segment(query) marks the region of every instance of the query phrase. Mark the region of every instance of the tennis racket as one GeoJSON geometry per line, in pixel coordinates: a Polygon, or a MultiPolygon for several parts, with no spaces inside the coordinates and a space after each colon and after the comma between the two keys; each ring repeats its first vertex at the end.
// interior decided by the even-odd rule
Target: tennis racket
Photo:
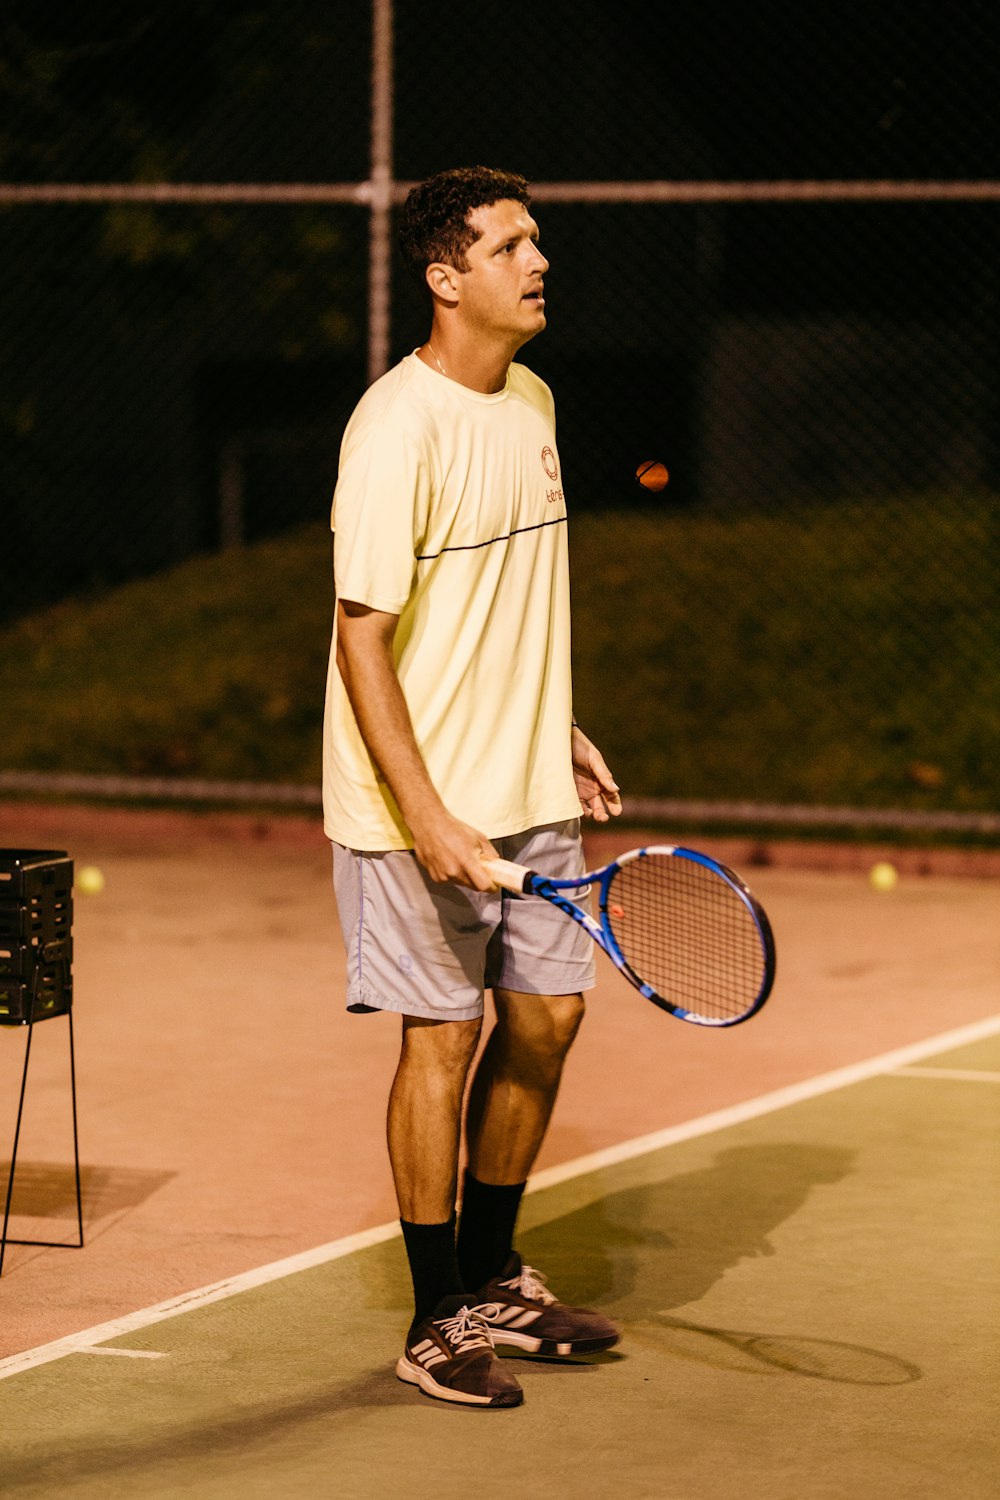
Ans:
{"type": "Polygon", "coordinates": [[[776,964],[775,945],[768,917],[750,890],[732,870],[702,853],[678,846],[651,846],[626,852],[602,868],[575,879],[551,879],[507,860],[487,860],[486,866],[501,889],[544,898],[583,927],[640,994],[678,1018],[701,1026],[728,1027],[746,1020],[761,1009],[772,989],[776,964]],[[591,885],[598,889],[598,920],[567,893],[581,892],[587,901],[591,885]]]}

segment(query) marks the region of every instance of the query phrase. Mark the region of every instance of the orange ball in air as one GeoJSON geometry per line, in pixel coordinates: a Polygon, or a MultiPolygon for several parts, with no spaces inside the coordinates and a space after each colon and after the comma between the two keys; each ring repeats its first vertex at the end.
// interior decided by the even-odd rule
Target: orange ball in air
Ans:
{"type": "Polygon", "coordinates": [[[649,461],[639,465],[636,471],[636,477],[639,483],[646,489],[653,492],[661,492],[666,486],[669,479],[669,473],[665,465],[658,461],[649,461]]]}

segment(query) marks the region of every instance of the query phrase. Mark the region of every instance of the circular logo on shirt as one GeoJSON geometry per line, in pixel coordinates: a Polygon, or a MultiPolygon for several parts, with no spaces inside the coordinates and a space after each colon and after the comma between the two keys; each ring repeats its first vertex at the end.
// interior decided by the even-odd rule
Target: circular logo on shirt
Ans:
{"type": "Polygon", "coordinates": [[[555,480],[558,476],[558,466],[554,451],[547,445],[541,450],[541,460],[545,473],[550,479],[555,480]]]}

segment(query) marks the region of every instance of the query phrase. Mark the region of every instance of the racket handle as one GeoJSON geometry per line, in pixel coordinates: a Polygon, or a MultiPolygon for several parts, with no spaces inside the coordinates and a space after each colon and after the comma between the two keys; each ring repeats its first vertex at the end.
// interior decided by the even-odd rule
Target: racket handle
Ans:
{"type": "Polygon", "coordinates": [[[530,893],[530,883],[533,873],[529,868],[501,859],[489,859],[484,861],[485,866],[499,888],[522,894],[530,893]]]}

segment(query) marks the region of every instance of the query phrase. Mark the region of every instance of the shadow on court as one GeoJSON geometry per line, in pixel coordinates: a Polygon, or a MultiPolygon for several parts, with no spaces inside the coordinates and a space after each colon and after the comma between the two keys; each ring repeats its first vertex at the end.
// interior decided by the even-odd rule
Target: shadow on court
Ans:
{"type": "MultiPolygon", "coordinates": [[[[62,1240],[66,1248],[77,1249],[76,1188],[73,1165],[17,1159],[11,1201],[9,1229],[12,1262],[11,1269],[20,1269],[46,1253],[45,1247],[16,1246],[17,1239],[28,1240],[41,1236],[55,1244],[62,1240]]],[[[80,1168],[80,1183],[85,1245],[90,1247],[177,1176],[175,1171],[93,1165],[80,1168]]],[[[0,1161],[0,1190],[6,1192],[10,1174],[10,1162],[0,1161]]],[[[4,1203],[0,1198],[0,1217],[4,1203]]]]}
{"type": "Polygon", "coordinates": [[[106,1431],[102,1442],[89,1441],[83,1451],[75,1440],[48,1442],[42,1447],[4,1462],[4,1491],[52,1496],[65,1486],[94,1486],[93,1494],[106,1495],[132,1493],[142,1474],[156,1475],[161,1494],[182,1493],[194,1477],[221,1467],[246,1464],[254,1453],[265,1454],[290,1443],[323,1446],[335,1438],[336,1423],[361,1409],[403,1407],[412,1399],[408,1390],[382,1367],[345,1389],[332,1382],[329,1387],[318,1386],[302,1397],[275,1396],[272,1400],[231,1405],[227,1413],[198,1414],[185,1421],[167,1421],[144,1431],[139,1413],[124,1407],[118,1410],[114,1439],[106,1431]]]}
{"type": "MultiPolygon", "coordinates": [[[[167,1361],[142,1363],[141,1375],[165,1373],[206,1395],[200,1409],[145,1428],[140,1403],[127,1424],[115,1422],[116,1438],[80,1447],[77,1441],[46,1447],[6,1467],[8,1484],[30,1485],[106,1480],[120,1470],[155,1472],[164,1477],[291,1444],[337,1446],[338,1428],[363,1414],[414,1413],[449,1424],[483,1421],[483,1412],[429,1402],[395,1379],[393,1368],[407,1317],[407,1274],[398,1245],[389,1243],[308,1273],[281,1287],[265,1289],[264,1302],[285,1301],[299,1280],[299,1295],[277,1333],[266,1305],[251,1322],[237,1317],[238,1302],[205,1309],[196,1349],[182,1343],[184,1320],[154,1326],[127,1345],[168,1352],[167,1361]],[[269,1398],[255,1400],[261,1380],[277,1387],[269,1398]],[[266,1357],[271,1371],[248,1368],[266,1357]]],[[[670,1316],[669,1309],[699,1302],[724,1274],[744,1261],[775,1253],[769,1236],[803,1207],[816,1187],[838,1183],[853,1170],[854,1151],[792,1143],[765,1143],[724,1148],[709,1166],[660,1181],[626,1188],[527,1232],[521,1243],[526,1257],[542,1266],[562,1298],[604,1306],[627,1325],[643,1324],[643,1338],[660,1344],[663,1354],[736,1372],[790,1372],[828,1379],[881,1383],[917,1378],[920,1372],[891,1356],[828,1340],[766,1336],[698,1325],[670,1316]]],[[[563,1365],[523,1360],[536,1385],[559,1390],[561,1396],[601,1378],[599,1366],[627,1361],[627,1350],[563,1365]]],[[[80,1377],[101,1380],[108,1364],[127,1366],[134,1383],[139,1360],[76,1356],[80,1377]]],[[[131,1382],[130,1402],[142,1395],[131,1382]]]]}
{"type": "MultiPolygon", "coordinates": [[[[178,1175],[169,1169],[161,1171],[114,1166],[82,1165],[80,1175],[85,1227],[91,1228],[110,1215],[118,1215],[138,1206],[178,1175]]],[[[11,1204],[11,1214],[40,1218],[76,1217],[76,1188],[72,1165],[18,1159],[11,1204]]],[[[0,1159],[0,1185],[7,1185],[11,1163],[0,1159]]]]}
{"type": "Polygon", "coordinates": [[[622,1493],[655,1500],[835,1500],[847,1493],[931,1500],[947,1465],[964,1500],[993,1494],[986,1443],[988,1393],[967,1380],[986,1343],[982,1298],[993,1235],[981,1198],[992,1149],[982,1130],[984,1085],[885,1076],[707,1139],[694,1139],[543,1190],[526,1198],[521,1250],[565,1299],[603,1307],[625,1326],[621,1348],[577,1362],[513,1361],[526,1393],[525,1405],[501,1415],[432,1401],[394,1377],[410,1306],[403,1246],[395,1238],[114,1340],[121,1353],[79,1354],[30,1371],[6,1388],[4,1492],[28,1500],[59,1494],[77,1500],[193,1494],[201,1500],[292,1500],[319,1495],[356,1500],[407,1493],[411,1500],[567,1496],[598,1500],[622,1493]]]}
{"type": "Polygon", "coordinates": [[[752,1333],[701,1325],[661,1315],[657,1320],[662,1325],[664,1353],[673,1357],[706,1364],[716,1369],[751,1374],[789,1374],[845,1384],[879,1386],[903,1385],[922,1378],[924,1372],[910,1361],[865,1346],[823,1338],[752,1333]]]}
{"type": "Polygon", "coordinates": [[[717,1154],[712,1166],[663,1181],[624,1189],[528,1232],[521,1247],[526,1257],[542,1266],[563,1300],[613,1306],[617,1316],[628,1321],[660,1315],[664,1309],[697,1303],[726,1272],[748,1259],[775,1253],[769,1236],[803,1207],[815,1187],[838,1183],[851,1172],[856,1154],[850,1149],[790,1143],[730,1147],[717,1154]]]}
{"type": "Polygon", "coordinates": [[[725,1274],[745,1261],[777,1253],[770,1236],[804,1207],[814,1189],[839,1183],[852,1172],[857,1153],[851,1149],[791,1143],[770,1143],[729,1148],[719,1153],[711,1166],[669,1180],[625,1189],[534,1229],[524,1238],[523,1251],[544,1266],[564,1300],[578,1300],[609,1308],[626,1324],[644,1323],[644,1341],[658,1345],[664,1355],[738,1373],[790,1374],[857,1385],[898,1385],[922,1378],[920,1367],[891,1353],[828,1338],[736,1330],[699,1324],[669,1315],[669,1309],[699,1303],[725,1274]]]}

